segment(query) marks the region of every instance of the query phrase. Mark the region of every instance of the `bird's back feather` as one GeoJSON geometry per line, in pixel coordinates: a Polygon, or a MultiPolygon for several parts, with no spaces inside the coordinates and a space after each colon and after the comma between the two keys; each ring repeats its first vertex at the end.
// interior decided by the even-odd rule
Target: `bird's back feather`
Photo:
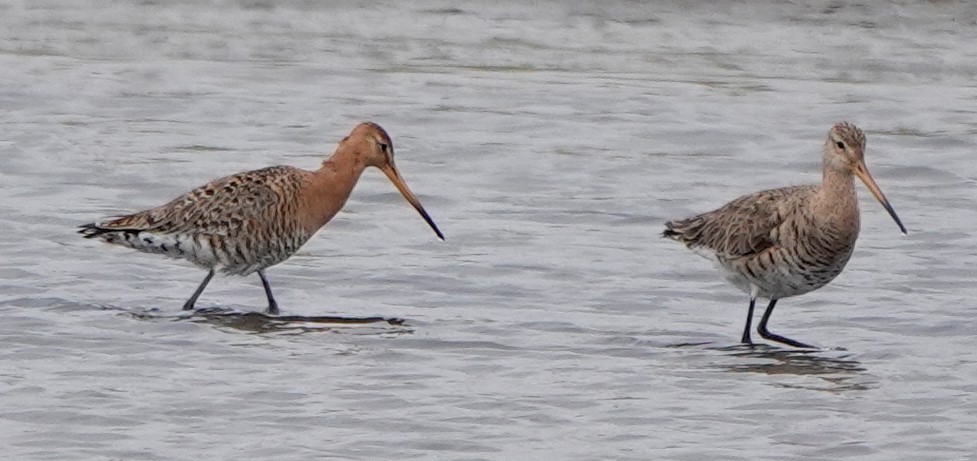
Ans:
{"type": "Polygon", "coordinates": [[[245,274],[281,262],[297,250],[310,236],[301,229],[296,219],[299,193],[306,171],[286,166],[275,166],[220,178],[195,189],[161,206],[140,212],[80,226],[79,232],[87,238],[100,238],[109,243],[118,244],[144,252],[184,258],[204,267],[223,266],[224,272],[245,274]]]}
{"type": "Polygon", "coordinates": [[[792,215],[791,210],[795,210],[803,205],[802,201],[811,200],[816,192],[816,186],[793,186],[783,188],[767,190],[740,197],[715,210],[685,219],[668,222],[662,236],[681,242],[690,248],[700,248],[709,250],[724,258],[729,259],[757,254],[780,243],[781,233],[778,228],[792,215]]]}

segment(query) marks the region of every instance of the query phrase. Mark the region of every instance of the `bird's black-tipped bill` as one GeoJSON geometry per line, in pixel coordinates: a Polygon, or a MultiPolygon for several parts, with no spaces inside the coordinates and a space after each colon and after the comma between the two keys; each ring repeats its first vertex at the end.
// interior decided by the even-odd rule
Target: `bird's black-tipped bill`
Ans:
{"type": "Polygon", "coordinates": [[[444,241],[445,237],[423,207],[418,199],[409,189],[397,170],[393,165],[387,165],[381,168],[381,169],[405,198],[417,211],[421,216],[433,230],[440,240],[444,241]]]}
{"type": "Polygon", "coordinates": [[[881,190],[872,177],[863,163],[859,162],[856,166],[854,170],[855,175],[859,177],[876,199],[880,202],[899,227],[903,234],[908,234],[907,230],[891,205],[881,190]]]}

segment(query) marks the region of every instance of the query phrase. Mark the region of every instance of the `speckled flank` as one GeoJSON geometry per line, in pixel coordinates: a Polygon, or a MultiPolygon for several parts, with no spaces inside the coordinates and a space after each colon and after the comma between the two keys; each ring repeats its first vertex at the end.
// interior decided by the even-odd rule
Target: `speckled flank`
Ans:
{"type": "MultiPolygon", "coordinates": [[[[308,171],[288,166],[276,166],[240,173],[212,181],[158,207],[129,215],[111,218],[83,225],[80,231],[87,238],[99,237],[106,242],[146,252],[187,260],[210,271],[218,270],[226,274],[247,275],[256,272],[264,278],[262,271],[289,258],[342,208],[365,167],[372,166],[382,169],[441,237],[440,232],[403,182],[394,166],[392,141],[381,127],[372,123],[362,123],[342,140],[334,154],[316,171],[308,171]]],[[[209,276],[184,307],[191,308],[196,297],[209,280],[209,276]]],[[[269,311],[277,311],[270,289],[266,288],[269,299],[269,311]]]]}
{"type": "MultiPolygon", "coordinates": [[[[686,219],[667,222],[663,236],[683,243],[693,251],[713,261],[727,280],[751,295],[751,309],[757,297],[770,299],[771,303],[760,324],[761,336],[794,345],[804,345],[766,332],[766,322],[777,299],[803,294],[824,286],[841,273],[852,254],[860,226],[859,208],[853,178],[858,176],[887,209],[903,231],[903,226],[869,174],[864,163],[865,137],[861,130],[849,123],[840,123],[831,128],[823,149],[823,182],[819,185],[796,186],[763,191],[738,198],[716,210],[686,219]]],[[[743,341],[749,342],[749,317],[743,341]]]]}

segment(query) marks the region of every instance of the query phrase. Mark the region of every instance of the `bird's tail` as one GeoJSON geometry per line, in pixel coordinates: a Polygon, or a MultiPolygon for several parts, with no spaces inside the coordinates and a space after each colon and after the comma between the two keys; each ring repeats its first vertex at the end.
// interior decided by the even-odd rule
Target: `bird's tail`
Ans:
{"type": "Polygon", "coordinates": [[[142,231],[147,229],[145,218],[139,214],[133,215],[117,216],[79,226],[78,232],[86,238],[92,238],[99,237],[111,243],[111,239],[123,236],[119,234],[137,234],[142,231]]]}
{"type": "Polygon", "coordinates": [[[120,245],[144,251],[140,244],[140,234],[143,229],[135,228],[131,228],[117,227],[112,224],[116,221],[110,221],[108,222],[95,222],[89,223],[79,226],[78,233],[82,234],[85,238],[99,238],[107,243],[120,245]]]}
{"type": "Polygon", "coordinates": [[[673,227],[673,222],[668,222],[664,225],[666,225],[666,229],[661,233],[661,237],[669,238],[677,241],[682,232],[676,231],[673,227]]]}
{"type": "Polygon", "coordinates": [[[665,223],[666,229],[661,233],[661,237],[667,238],[675,240],[680,241],[683,233],[675,221],[670,221],[665,223]]]}
{"type": "MultiPolygon", "coordinates": [[[[78,233],[82,234],[84,238],[93,238],[97,237],[106,238],[108,234],[121,231],[117,229],[101,227],[99,223],[93,222],[78,226],[78,233]]],[[[133,230],[134,232],[138,232],[137,230],[133,230]]]]}
{"type": "Polygon", "coordinates": [[[137,224],[140,218],[137,214],[113,219],[106,222],[97,222],[81,225],[78,232],[86,238],[99,238],[107,243],[114,244],[134,249],[142,252],[160,254],[176,258],[186,257],[187,253],[194,249],[192,236],[160,232],[152,227],[136,227],[131,224],[137,224]]]}
{"type": "Polygon", "coordinates": [[[666,229],[661,233],[661,237],[668,238],[685,244],[688,246],[692,245],[700,235],[705,221],[699,216],[682,220],[670,221],[665,223],[666,229]]]}

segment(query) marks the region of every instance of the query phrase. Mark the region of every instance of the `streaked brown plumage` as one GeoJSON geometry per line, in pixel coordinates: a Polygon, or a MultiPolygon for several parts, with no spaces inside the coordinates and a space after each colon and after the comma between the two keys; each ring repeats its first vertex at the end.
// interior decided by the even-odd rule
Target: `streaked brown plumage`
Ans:
{"type": "Polygon", "coordinates": [[[790,187],[763,191],[740,197],[716,210],[686,219],[668,222],[662,235],[685,244],[688,248],[716,263],[726,280],[750,294],[751,298],[742,343],[751,343],[750,332],[754,307],[757,297],[771,299],[758,327],[759,334],[764,338],[798,347],[811,347],[803,343],[768,332],[767,323],[778,299],[803,294],[824,286],[840,274],[851,255],[859,232],[860,216],[853,176],[858,176],[889,213],[904,234],[906,229],[870,175],[864,162],[865,136],[861,130],[849,123],[840,123],[831,128],[823,148],[823,179],[821,184],[790,187]]]}
{"type": "Polygon", "coordinates": [[[193,190],[164,205],[137,213],[82,225],[80,232],[87,238],[99,237],[105,241],[142,251],[188,260],[210,272],[184,306],[184,310],[192,309],[197,299],[217,270],[234,275],[259,274],[269,302],[268,313],[277,314],[278,309],[263,270],[289,258],[342,208],[364,169],[369,166],[380,168],[443,241],[443,235],[404,182],[395,166],[393,144],[386,132],[378,125],[367,122],[359,125],[341,142],[334,153],[318,170],[308,171],[288,166],[276,166],[241,173],[218,179],[193,190]]]}

